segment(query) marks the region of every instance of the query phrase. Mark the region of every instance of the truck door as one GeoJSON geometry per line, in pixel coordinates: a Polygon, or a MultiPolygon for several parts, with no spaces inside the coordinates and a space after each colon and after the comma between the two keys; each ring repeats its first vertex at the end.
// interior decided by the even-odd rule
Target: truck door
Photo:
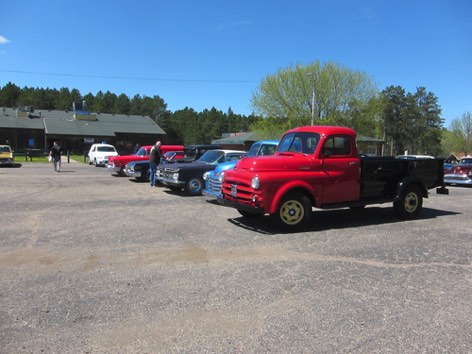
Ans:
{"type": "Polygon", "coordinates": [[[322,204],[342,203],[343,202],[354,201],[360,199],[360,161],[357,155],[354,141],[352,141],[353,138],[349,136],[333,136],[326,139],[321,149],[321,154],[320,158],[322,162],[321,166],[324,176],[322,198],[322,204]]]}

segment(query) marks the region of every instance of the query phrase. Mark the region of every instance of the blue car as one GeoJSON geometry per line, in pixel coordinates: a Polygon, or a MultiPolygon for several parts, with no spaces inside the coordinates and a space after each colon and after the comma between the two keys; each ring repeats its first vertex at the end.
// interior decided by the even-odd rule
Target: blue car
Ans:
{"type": "MultiPolygon", "coordinates": [[[[221,187],[222,179],[224,175],[224,171],[232,169],[235,167],[238,160],[234,160],[218,164],[214,170],[206,172],[203,177],[205,183],[205,187],[202,191],[202,194],[208,197],[217,198],[221,193],[221,187]]],[[[272,155],[275,153],[278,144],[278,140],[263,140],[254,143],[249,150],[246,156],[249,157],[265,156],[272,155]]]]}

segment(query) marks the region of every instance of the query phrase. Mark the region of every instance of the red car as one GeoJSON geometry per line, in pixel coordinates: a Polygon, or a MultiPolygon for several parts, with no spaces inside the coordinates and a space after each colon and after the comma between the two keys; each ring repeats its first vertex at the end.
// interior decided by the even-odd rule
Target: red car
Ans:
{"type": "Polygon", "coordinates": [[[448,169],[445,173],[444,178],[444,182],[449,185],[455,185],[472,186],[472,156],[467,156],[460,160],[459,164],[454,165],[448,169]]]}
{"type": "MultiPolygon", "coordinates": [[[[151,149],[153,145],[149,145],[143,146],[134,154],[130,155],[121,155],[109,158],[107,165],[108,170],[113,173],[117,173],[117,174],[125,177],[124,170],[126,164],[135,161],[145,161],[149,159],[149,154],[151,149]]],[[[161,150],[162,154],[172,151],[183,151],[183,145],[161,145],[161,150]]]]}

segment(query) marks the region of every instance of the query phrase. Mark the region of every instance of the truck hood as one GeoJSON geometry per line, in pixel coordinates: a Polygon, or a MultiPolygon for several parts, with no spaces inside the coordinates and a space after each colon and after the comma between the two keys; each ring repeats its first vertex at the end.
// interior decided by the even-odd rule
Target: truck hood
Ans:
{"type": "Polygon", "coordinates": [[[276,170],[277,171],[283,170],[288,171],[292,170],[297,171],[311,167],[311,155],[308,156],[304,154],[288,152],[284,153],[277,153],[276,155],[241,159],[236,165],[235,170],[243,170],[257,172],[263,172],[276,170]]]}

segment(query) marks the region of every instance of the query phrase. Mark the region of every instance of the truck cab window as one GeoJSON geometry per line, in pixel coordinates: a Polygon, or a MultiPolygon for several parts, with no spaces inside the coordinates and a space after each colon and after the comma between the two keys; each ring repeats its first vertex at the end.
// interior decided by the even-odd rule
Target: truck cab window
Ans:
{"type": "Polygon", "coordinates": [[[340,155],[350,155],[351,151],[351,146],[350,141],[348,137],[339,136],[337,137],[332,137],[327,139],[324,145],[323,150],[323,155],[327,156],[340,155]]]}

